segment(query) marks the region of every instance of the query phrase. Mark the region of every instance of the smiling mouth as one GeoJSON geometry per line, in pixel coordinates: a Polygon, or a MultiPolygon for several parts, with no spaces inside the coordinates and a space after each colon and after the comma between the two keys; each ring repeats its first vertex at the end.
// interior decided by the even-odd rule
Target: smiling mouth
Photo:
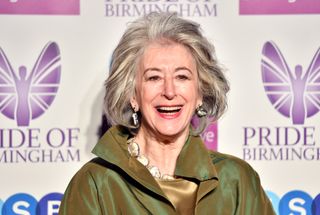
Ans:
{"type": "Polygon", "coordinates": [[[182,106],[169,106],[171,107],[165,106],[160,106],[156,107],[157,111],[162,114],[171,115],[173,115],[179,112],[180,112],[180,111],[182,108],[182,106]]]}

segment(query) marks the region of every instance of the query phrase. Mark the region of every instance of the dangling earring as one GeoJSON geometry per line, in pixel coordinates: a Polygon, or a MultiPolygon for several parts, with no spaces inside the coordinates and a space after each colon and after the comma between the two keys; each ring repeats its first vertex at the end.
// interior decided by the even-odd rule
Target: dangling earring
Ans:
{"type": "Polygon", "coordinates": [[[201,118],[202,117],[206,116],[207,115],[207,111],[204,109],[202,105],[200,105],[196,108],[196,112],[197,116],[201,118]]]}
{"type": "Polygon", "coordinates": [[[139,122],[138,117],[138,115],[135,109],[135,107],[133,107],[133,111],[134,111],[132,115],[133,122],[134,126],[138,126],[139,122]]]}

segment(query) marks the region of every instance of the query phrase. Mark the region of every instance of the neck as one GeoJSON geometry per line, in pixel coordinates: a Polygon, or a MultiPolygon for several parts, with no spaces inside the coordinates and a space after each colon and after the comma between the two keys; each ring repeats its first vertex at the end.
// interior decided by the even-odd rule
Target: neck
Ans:
{"type": "Polygon", "coordinates": [[[138,133],[135,138],[136,142],[139,143],[141,154],[146,156],[149,160],[150,164],[158,167],[162,175],[163,174],[174,175],[177,159],[188,137],[189,131],[188,129],[177,136],[173,137],[158,137],[149,133],[144,127],[141,127],[138,133]]]}

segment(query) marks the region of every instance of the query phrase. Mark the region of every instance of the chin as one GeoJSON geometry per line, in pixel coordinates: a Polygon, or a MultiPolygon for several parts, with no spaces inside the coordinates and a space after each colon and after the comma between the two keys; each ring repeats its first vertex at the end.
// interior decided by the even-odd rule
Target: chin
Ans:
{"type": "Polygon", "coordinates": [[[173,126],[169,128],[168,127],[164,128],[161,128],[157,129],[159,134],[162,136],[172,137],[176,137],[180,135],[184,134],[186,129],[181,128],[177,128],[177,126],[173,126]]]}

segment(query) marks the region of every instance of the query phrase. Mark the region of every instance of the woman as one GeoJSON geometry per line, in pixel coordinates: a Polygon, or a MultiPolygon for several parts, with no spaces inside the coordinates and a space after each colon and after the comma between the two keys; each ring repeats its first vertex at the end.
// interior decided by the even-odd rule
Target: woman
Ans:
{"type": "Polygon", "coordinates": [[[229,86],[215,58],[213,46],[203,37],[198,24],[179,18],[174,14],[160,13],[154,13],[133,22],[125,32],[113,54],[110,75],[106,82],[105,110],[107,118],[114,126],[108,130],[92,151],[97,157],[88,163],[74,176],[67,189],[58,214],[205,214],[274,214],[272,207],[261,186],[257,173],[244,161],[231,156],[207,150],[199,136],[204,129],[209,118],[218,119],[226,108],[226,96],[229,86]],[[196,128],[191,127],[191,120],[194,116],[200,118],[200,126],[196,128]]]}

